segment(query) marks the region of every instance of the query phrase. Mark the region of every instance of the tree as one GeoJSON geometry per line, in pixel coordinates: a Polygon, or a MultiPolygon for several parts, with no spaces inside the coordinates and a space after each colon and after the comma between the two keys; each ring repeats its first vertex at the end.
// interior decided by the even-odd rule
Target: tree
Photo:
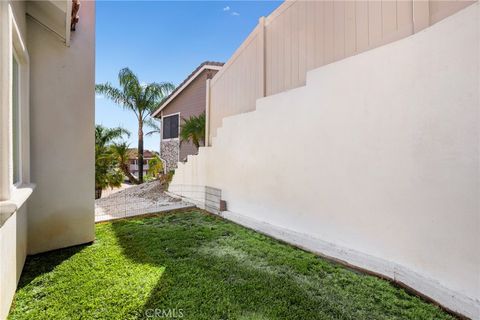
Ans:
{"type": "Polygon", "coordinates": [[[120,143],[116,143],[112,144],[110,148],[112,153],[115,158],[120,170],[122,171],[124,175],[128,178],[131,183],[137,184],[139,183],[137,178],[130,172],[129,167],[129,158],[130,153],[129,150],[129,146],[126,142],[122,142],[120,143]]]}
{"type": "Polygon", "coordinates": [[[155,155],[149,162],[149,167],[148,172],[147,172],[150,177],[154,178],[158,178],[161,173],[163,173],[163,163],[161,159],[160,159],[158,155],[155,155]]]}
{"type": "Polygon", "coordinates": [[[180,135],[181,141],[189,141],[193,143],[197,149],[202,145],[204,145],[205,139],[205,130],[206,120],[205,113],[203,113],[198,116],[192,116],[188,119],[182,118],[183,122],[181,129],[180,135]]]}
{"type": "Polygon", "coordinates": [[[129,136],[129,132],[121,127],[113,128],[107,128],[100,125],[96,125],[95,130],[95,199],[101,198],[102,190],[108,187],[119,187],[123,180],[123,173],[118,169],[118,164],[114,155],[111,151],[110,146],[115,140],[120,138],[124,135],[129,136]]]}
{"type": "Polygon", "coordinates": [[[129,131],[125,129],[120,127],[112,128],[108,128],[101,125],[96,125],[95,128],[95,145],[101,147],[106,147],[108,146],[116,140],[123,137],[125,135],[129,137],[130,136],[130,132],[129,131]]]}
{"type": "Polygon", "coordinates": [[[148,120],[151,114],[158,106],[161,101],[174,89],[174,85],[168,82],[158,83],[153,83],[145,85],[141,85],[136,75],[129,68],[123,68],[118,75],[119,82],[121,89],[114,87],[109,83],[101,84],[97,84],[95,88],[97,93],[102,94],[125,109],[134,112],[138,122],[138,154],[139,172],[138,183],[143,183],[143,139],[144,135],[143,130],[144,122],[148,120]]]}

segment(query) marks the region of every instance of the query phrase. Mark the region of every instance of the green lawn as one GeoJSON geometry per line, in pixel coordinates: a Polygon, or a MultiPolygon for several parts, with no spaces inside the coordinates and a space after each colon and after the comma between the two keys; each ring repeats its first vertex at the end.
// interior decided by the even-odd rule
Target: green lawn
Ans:
{"type": "Polygon", "coordinates": [[[359,273],[216,217],[193,211],[119,221],[96,225],[97,240],[93,244],[56,251],[28,258],[19,285],[9,319],[142,319],[157,315],[149,319],[172,319],[176,317],[186,319],[408,319],[453,319],[448,314],[384,280],[359,273]]]}

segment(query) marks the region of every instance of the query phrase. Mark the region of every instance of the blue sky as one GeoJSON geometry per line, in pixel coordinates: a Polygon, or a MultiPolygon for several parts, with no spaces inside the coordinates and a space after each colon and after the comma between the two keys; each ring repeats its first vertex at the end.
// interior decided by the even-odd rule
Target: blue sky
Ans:
{"type": "MultiPolygon", "coordinates": [[[[226,62],[233,53],[258,23],[259,17],[266,16],[281,4],[277,1],[147,1],[143,2],[117,1],[97,1],[96,32],[96,83],[109,82],[118,86],[117,74],[122,67],[129,67],[136,73],[142,83],[169,81],[177,85],[201,63],[206,60],[226,62]]],[[[133,113],[124,110],[97,94],[96,99],[96,123],[110,127],[121,126],[129,130],[132,134],[129,140],[131,146],[136,147],[137,124],[133,113]]],[[[159,151],[159,136],[145,137],[145,148],[159,151]]]]}

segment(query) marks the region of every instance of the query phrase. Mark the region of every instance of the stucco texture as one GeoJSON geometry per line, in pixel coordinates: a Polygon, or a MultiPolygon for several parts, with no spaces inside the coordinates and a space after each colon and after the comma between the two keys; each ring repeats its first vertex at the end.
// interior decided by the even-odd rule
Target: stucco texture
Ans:
{"type": "Polygon", "coordinates": [[[0,319],[6,319],[9,311],[11,302],[15,293],[16,287],[22,271],[27,251],[27,204],[25,204],[15,212],[0,228],[0,319]]]}
{"type": "Polygon", "coordinates": [[[30,55],[31,160],[31,181],[38,185],[30,200],[28,225],[29,235],[28,252],[35,253],[94,241],[94,142],[95,28],[95,1],[84,1],[81,7],[81,19],[72,35],[69,48],[54,34],[37,25],[32,19],[28,20],[28,40],[27,45],[30,55]]]}

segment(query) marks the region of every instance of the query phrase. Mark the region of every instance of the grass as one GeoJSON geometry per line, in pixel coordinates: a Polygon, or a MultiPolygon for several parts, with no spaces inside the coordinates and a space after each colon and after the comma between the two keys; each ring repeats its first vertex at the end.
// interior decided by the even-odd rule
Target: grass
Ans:
{"type": "Polygon", "coordinates": [[[452,319],[451,315],[380,278],[359,273],[219,218],[193,211],[105,223],[96,225],[96,240],[92,245],[70,248],[28,257],[8,319],[126,319],[161,318],[206,319],[437,319],[452,319]]]}

